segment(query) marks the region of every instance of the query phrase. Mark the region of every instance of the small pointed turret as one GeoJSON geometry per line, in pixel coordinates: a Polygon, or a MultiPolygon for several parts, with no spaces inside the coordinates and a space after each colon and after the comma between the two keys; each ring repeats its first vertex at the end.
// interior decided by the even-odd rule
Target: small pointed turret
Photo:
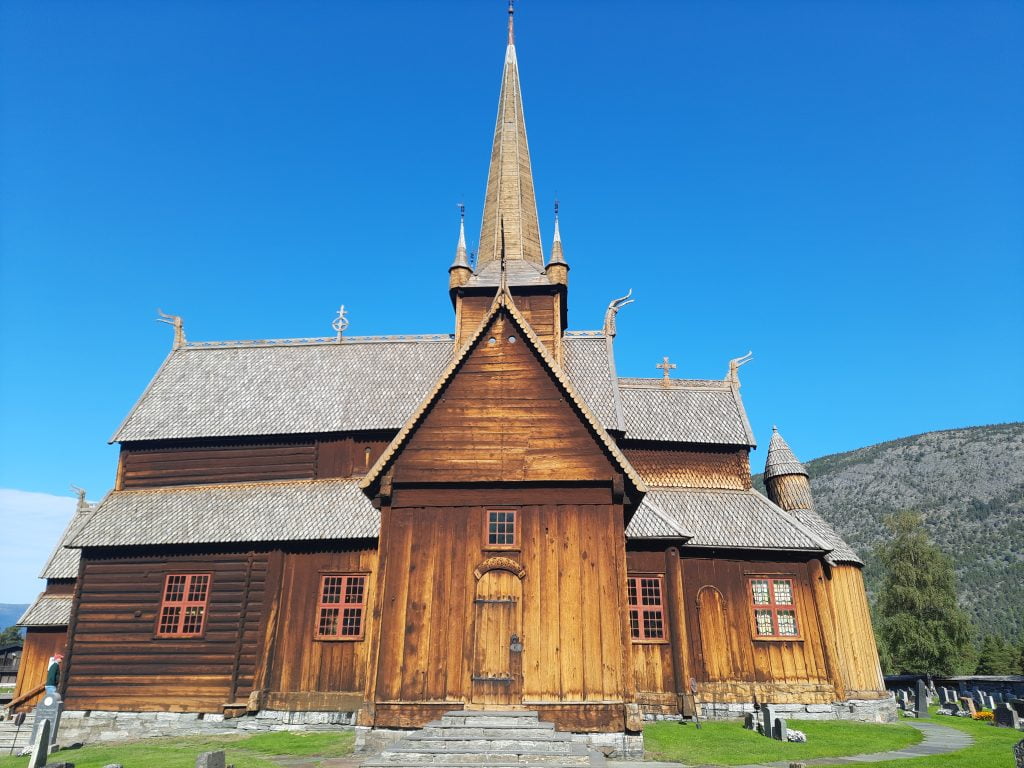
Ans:
{"type": "Polygon", "coordinates": [[[569,267],[564,258],[560,233],[558,210],[559,205],[557,199],[555,202],[554,235],[550,259],[545,272],[551,282],[562,285],[567,285],[569,267]]]}
{"type": "Polygon", "coordinates": [[[455,258],[449,269],[449,288],[452,292],[467,282],[473,274],[469,263],[467,255],[464,224],[465,220],[465,204],[459,203],[460,219],[459,235],[455,258]]]}
{"type": "Polygon", "coordinates": [[[769,445],[764,473],[764,480],[769,498],[785,510],[815,509],[807,471],[778,431],[777,427],[773,426],[773,434],[769,445]]]}

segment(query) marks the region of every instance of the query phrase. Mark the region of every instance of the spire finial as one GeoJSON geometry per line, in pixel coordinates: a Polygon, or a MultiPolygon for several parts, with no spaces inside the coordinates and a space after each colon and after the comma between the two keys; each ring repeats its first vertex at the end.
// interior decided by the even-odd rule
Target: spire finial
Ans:
{"type": "Polygon", "coordinates": [[[462,251],[464,258],[466,246],[464,226],[465,218],[465,204],[461,201],[458,205],[460,213],[460,228],[458,244],[458,249],[462,251]]]}
{"type": "Polygon", "coordinates": [[[508,9],[508,45],[514,45],[514,0],[509,0],[508,9]]]}
{"type": "Polygon", "coordinates": [[[556,196],[554,203],[554,242],[561,242],[559,226],[559,201],[556,196]]]}

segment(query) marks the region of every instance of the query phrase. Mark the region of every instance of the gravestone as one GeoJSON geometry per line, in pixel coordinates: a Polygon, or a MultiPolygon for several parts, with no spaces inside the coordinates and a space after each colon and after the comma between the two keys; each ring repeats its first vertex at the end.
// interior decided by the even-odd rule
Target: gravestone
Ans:
{"type": "Polygon", "coordinates": [[[196,760],[195,768],[225,768],[225,752],[222,750],[201,753],[196,760]]]}
{"type": "Polygon", "coordinates": [[[28,764],[28,768],[41,768],[46,765],[49,753],[50,742],[51,738],[50,733],[50,728],[51,724],[49,720],[42,720],[38,729],[33,728],[32,749],[28,764]]]}
{"type": "Polygon", "coordinates": [[[756,730],[756,721],[755,717],[753,713],[746,713],[744,717],[744,729],[749,730],[756,730]]]}
{"type": "Polygon", "coordinates": [[[897,706],[902,710],[908,710],[908,697],[906,691],[902,690],[898,690],[896,698],[897,698],[897,706]]]}
{"type": "Polygon", "coordinates": [[[771,728],[771,737],[776,740],[786,741],[788,732],[787,727],[787,723],[784,718],[778,717],[773,720],[773,724],[771,728]]]}
{"type": "Polygon", "coordinates": [[[996,707],[996,703],[994,697],[990,695],[985,695],[985,708],[989,710],[994,711],[996,707]]]}
{"type": "Polygon", "coordinates": [[[983,709],[985,704],[984,697],[984,693],[978,689],[976,689],[972,697],[974,701],[976,707],[979,711],[983,709]]]}
{"type": "Polygon", "coordinates": [[[1018,716],[1024,719],[1024,699],[1011,699],[1008,703],[1009,706],[1017,712],[1018,716]]]}
{"type": "Polygon", "coordinates": [[[955,700],[950,700],[944,707],[953,715],[958,715],[961,709],[959,703],[955,700]]]}
{"type": "Polygon", "coordinates": [[[918,679],[916,686],[916,718],[926,718],[930,717],[928,708],[927,691],[924,680],[918,679]]]}
{"type": "Polygon", "coordinates": [[[55,743],[60,722],[63,705],[61,696],[55,692],[47,692],[36,706],[30,742],[34,744],[37,733],[43,722],[49,722],[50,726],[48,731],[51,744],[55,743]]]}
{"type": "Polygon", "coordinates": [[[998,705],[1004,703],[1004,697],[1002,691],[998,691],[993,694],[993,697],[998,705]]]}
{"type": "Polygon", "coordinates": [[[772,735],[772,726],[776,718],[776,714],[773,705],[767,704],[761,704],[761,710],[763,727],[762,728],[762,734],[770,738],[772,735]]]}
{"type": "Polygon", "coordinates": [[[961,697],[960,701],[962,706],[962,709],[966,712],[972,717],[977,713],[974,700],[972,698],[964,696],[966,697],[961,697]]]}
{"type": "Polygon", "coordinates": [[[949,703],[950,697],[950,693],[949,689],[943,686],[939,688],[939,694],[940,704],[945,705],[949,703]]]}
{"type": "Polygon", "coordinates": [[[994,724],[1001,727],[1007,727],[1016,729],[1020,728],[1021,720],[1017,712],[1005,704],[1001,704],[993,711],[994,719],[994,724]]]}

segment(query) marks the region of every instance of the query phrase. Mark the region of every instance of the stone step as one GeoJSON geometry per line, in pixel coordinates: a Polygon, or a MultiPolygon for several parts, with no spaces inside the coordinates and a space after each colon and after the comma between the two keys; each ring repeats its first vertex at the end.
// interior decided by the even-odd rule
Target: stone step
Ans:
{"type": "Polygon", "coordinates": [[[509,713],[448,713],[443,716],[441,722],[442,726],[481,727],[495,727],[499,728],[514,727],[536,727],[539,722],[536,713],[532,713],[532,717],[523,717],[509,713]]]}
{"type": "Polygon", "coordinates": [[[479,728],[463,725],[445,725],[436,719],[433,723],[428,723],[416,733],[420,733],[441,736],[464,736],[472,738],[543,738],[549,734],[556,733],[554,723],[541,723],[513,725],[502,728],[489,727],[479,728]]]}
{"type": "Polygon", "coordinates": [[[435,737],[420,738],[410,736],[390,746],[386,751],[391,752],[432,752],[436,751],[450,753],[481,752],[516,754],[536,753],[557,754],[572,754],[574,744],[569,736],[560,734],[561,738],[545,740],[439,738],[435,737]]]}

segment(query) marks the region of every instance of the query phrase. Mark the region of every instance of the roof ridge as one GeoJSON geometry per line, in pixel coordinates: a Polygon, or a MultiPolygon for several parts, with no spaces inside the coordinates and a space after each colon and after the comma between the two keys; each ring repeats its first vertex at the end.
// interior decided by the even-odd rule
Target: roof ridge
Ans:
{"type": "Polygon", "coordinates": [[[673,379],[638,377],[618,377],[619,386],[638,389],[642,388],[655,390],[701,388],[725,390],[730,388],[729,382],[718,379],[673,379]]]}
{"type": "Polygon", "coordinates": [[[179,349],[187,351],[245,347],[255,347],[259,348],[293,346],[333,346],[342,347],[357,344],[375,343],[416,342],[445,342],[454,340],[454,333],[440,334],[407,334],[352,336],[346,336],[339,340],[337,337],[305,337],[274,339],[236,340],[189,341],[179,349]]]}

